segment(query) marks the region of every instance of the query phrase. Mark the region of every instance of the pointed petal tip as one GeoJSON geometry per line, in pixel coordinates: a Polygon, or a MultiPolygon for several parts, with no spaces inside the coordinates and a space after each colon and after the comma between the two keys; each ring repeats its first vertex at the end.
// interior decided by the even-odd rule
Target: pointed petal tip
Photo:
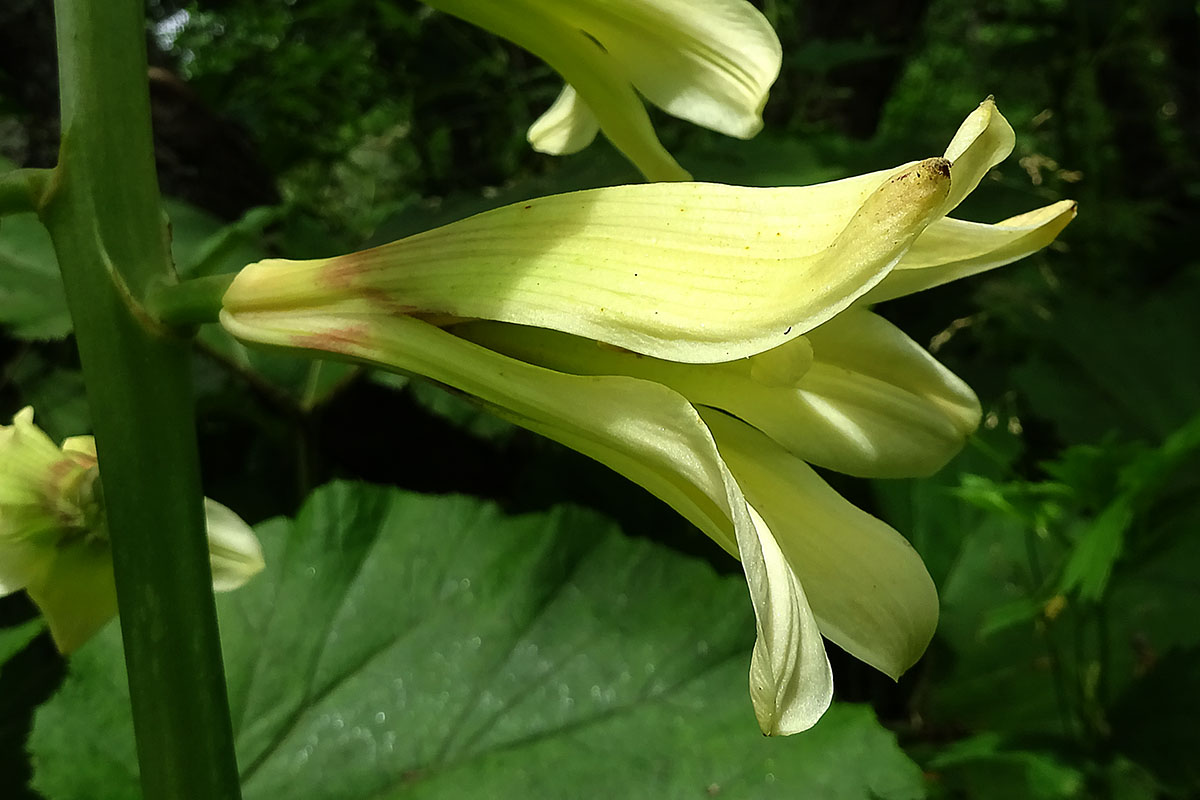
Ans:
{"type": "Polygon", "coordinates": [[[599,131],[599,123],[595,115],[570,84],[566,84],[555,102],[527,129],[526,140],[536,152],[556,156],[573,154],[582,150],[592,142],[599,131]]]}
{"type": "Polygon", "coordinates": [[[822,704],[816,705],[802,713],[796,713],[790,710],[777,711],[769,714],[761,713],[760,709],[756,708],[756,717],[763,737],[783,737],[802,733],[811,729],[816,725],[832,703],[832,696],[822,704]]]}

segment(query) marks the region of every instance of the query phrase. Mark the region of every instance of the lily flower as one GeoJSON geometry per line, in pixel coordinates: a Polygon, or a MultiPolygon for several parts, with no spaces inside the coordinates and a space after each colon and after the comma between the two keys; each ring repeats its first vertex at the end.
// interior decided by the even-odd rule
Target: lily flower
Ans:
{"type": "Polygon", "coordinates": [[[782,55],[780,42],[764,16],[745,0],[513,0],[500,4],[487,0],[426,0],[427,4],[505,37],[548,62],[568,83],[556,101],[529,129],[528,140],[537,151],[558,155],[574,153],[589,145],[599,130],[651,181],[686,180],[690,177],[660,144],[638,94],[672,115],[737,138],[751,138],[762,128],[761,112],[780,69],[782,55]]]}
{"type": "Polygon", "coordinates": [[[763,733],[788,735],[813,725],[830,703],[833,682],[821,635],[895,678],[919,658],[937,625],[937,593],[920,559],[900,534],[839,497],[805,462],[864,476],[928,475],[950,459],[979,421],[979,405],[972,391],[905,335],[866,308],[867,303],[912,292],[1014,261],[1048,244],[1074,216],[1074,203],[1059,203],[989,226],[945,217],[1013,147],[1013,132],[989,98],[963,124],[942,157],[817,186],[762,189],[706,184],[663,184],[616,187],[551,197],[501,208],[376,249],[312,262],[264,260],[239,272],[223,299],[222,325],[242,341],[313,351],[418,375],[467,392],[502,416],[586,454],[649,489],[742,562],[759,633],[751,660],[750,693],[763,733]]]}
{"type": "MultiPolygon", "coordinates": [[[[0,597],[24,589],[42,612],[58,649],[65,654],[76,650],[117,613],[117,602],[94,441],[90,435],[67,438],[60,448],[33,423],[33,409],[28,407],[17,413],[11,426],[0,426],[0,597]]],[[[206,498],[205,504],[214,589],[227,592],[242,585],[264,567],[261,547],[252,530],[231,510],[206,498]]]]}

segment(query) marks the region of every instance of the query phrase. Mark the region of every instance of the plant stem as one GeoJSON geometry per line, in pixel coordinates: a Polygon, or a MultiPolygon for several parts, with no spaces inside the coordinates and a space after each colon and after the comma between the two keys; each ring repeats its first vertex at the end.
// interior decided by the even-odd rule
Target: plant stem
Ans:
{"type": "Polygon", "coordinates": [[[146,800],[237,799],[239,788],[211,583],[192,406],[189,344],[153,324],[139,308],[150,286],[172,280],[172,268],[156,180],[151,132],[142,0],[55,0],[63,129],[57,176],[42,205],[42,218],[51,234],[62,270],[88,392],[104,486],[142,786],[146,800]]]}
{"type": "Polygon", "coordinates": [[[167,325],[182,326],[217,322],[221,306],[221,299],[234,278],[234,274],[227,274],[186,280],[178,283],[161,284],[151,289],[146,298],[147,312],[157,320],[167,325]]]}

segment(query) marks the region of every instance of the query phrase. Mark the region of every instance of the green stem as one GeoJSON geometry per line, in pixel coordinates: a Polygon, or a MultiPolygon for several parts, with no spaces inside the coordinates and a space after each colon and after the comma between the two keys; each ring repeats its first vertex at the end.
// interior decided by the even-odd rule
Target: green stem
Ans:
{"type": "Polygon", "coordinates": [[[42,169],[17,169],[0,174],[0,217],[13,214],[33,212],[39,210],[47,188],[52,182],[54,171],[42,169]]]}
{"type": "Polygon", "coordinates": [[[55,0],[62,107],[62,139],[57,179],[42,206],[42,218],[50,232],[62,270],[88,392],[104,486],[142,786],[146,800],[237,799],[239,786],[209,568],[192,403],[189,344],[150,323],[140,305],[151,286],[170,281],[172,269],[154,167],[142,0],[55,0]]]}
{"type": "Polygon", "coordinates": [[[146,310],[155,319],[170,326],[184,326],[217,322],[223,296],[235,277],[233,273],[187,280],[177,283],[162,284],[151,288],[146,298],[146,310]]]}

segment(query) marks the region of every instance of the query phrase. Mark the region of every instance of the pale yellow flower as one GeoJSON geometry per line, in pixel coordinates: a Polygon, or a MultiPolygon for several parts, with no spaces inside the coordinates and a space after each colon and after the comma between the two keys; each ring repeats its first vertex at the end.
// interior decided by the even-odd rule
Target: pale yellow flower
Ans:
{"type": "Polygon", "coordinates": [[[483,27],[524,47],[550,64],[568,83],[556,101],[529,129],[528,138],[534,149],[559,156],[585,148],[600,130],[651,180],[687,180],[689,176],[659,143],[638,94],[672,115],[731,136],[748,139],[762,128],[761,112],[781,64],[781,45],[766,19],[747,0],[505,0],[425,0],[429,5],[483,27]]]}
{"type": "Polygon", "coordinates": [[[263,261],[243,269],[225,296],[222,325],[244,341],[312,350],[423,376],[471,394],[501,415],[603,462],[662,498],[743,563],[758,625],[749,686],[763,732],[788,734],[813,725],[830,702],[832,681],[821,634],[894,678],[913,664],[931,638],[937,619],[937,594],[920,560],[900,534],[841,499],[804,462],[871,477],[929,474],[950,459],[979,421],[979,405],[969,388],[865,304],[919,290],[1016,260],[1048,244],[1074,215],[1074,203],[1062,202],[989,226],[945,217],[1013,147],[1013,131],[989,100],[966,120],[942,157],[819,186],[758,189],[707,184],[665,184],[617,187],[546,198],[502,208],[373,250],[312,262],[263,261]]]}
{"type": "MultiPolygon", "coordinates": [[[[0,426],[0,597],[24,589],[42,612],[58,648],[65,654],[77,649],[117,613],[117,601],[94,442],[91,436],[68,437],[59,448],[33,422],[33,408],[25,408],[16,415],[11,426],[0,426]]],[[[263,568],[262,550],[251,529],[229,509],[206,498],[205,505],[214,588],[222,592],[238,588],[263,568]]]]}

